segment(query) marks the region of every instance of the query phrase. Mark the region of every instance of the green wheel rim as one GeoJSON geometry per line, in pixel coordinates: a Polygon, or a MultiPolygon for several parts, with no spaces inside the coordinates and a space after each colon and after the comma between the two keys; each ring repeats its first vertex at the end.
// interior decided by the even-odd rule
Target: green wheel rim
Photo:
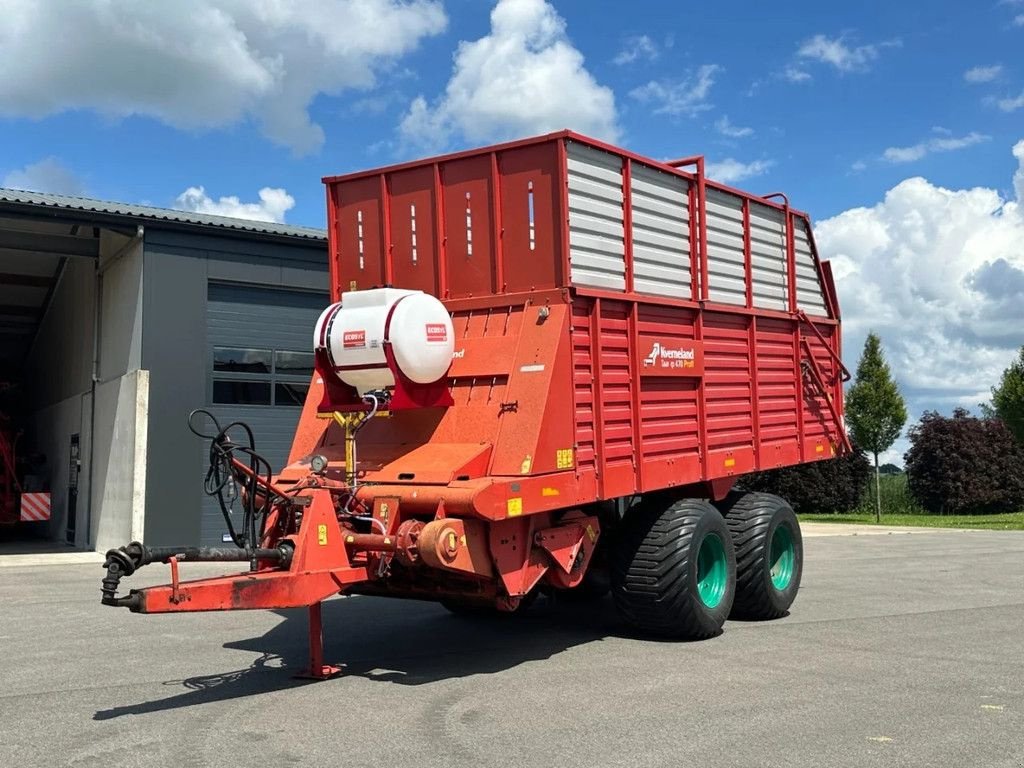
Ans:
{"type": "Polygon", "coordinates": [[[795,549],[792,534],[788,526],[780,525],[776,529],[772,537],[769,555],[771,581],[773,586],[776,590],[783,591],[788,588],[792,580],[794,572],[796,559],[795,549]]]}
{"type": "Polygon", "coordinates": [[[712,609],[718,606],[724,597],[728,581],[728,569],[725,548],[722,540],[715,532],[706,536],[701,543],[698,554],[697,563],[697,586],[699,597],[705,606],[712,609]]]}

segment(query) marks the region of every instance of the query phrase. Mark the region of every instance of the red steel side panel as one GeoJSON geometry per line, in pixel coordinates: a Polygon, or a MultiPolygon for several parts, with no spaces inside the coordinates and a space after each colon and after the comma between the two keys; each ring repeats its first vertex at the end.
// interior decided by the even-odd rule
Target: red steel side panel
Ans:
{"type": "Polygon", "coordinates": [[[796,404],[798,383],[794,376],[794,370],[798,364],[794,356],[793,335],[796,321],[758,318],[755,341],[758,389],[759,452],[761,468],[768,469],[800,462],[800,448],[798,440],[798,422],[796,404]]]}
{"type": "Polygon", "coordinates": [[[513,293],[554,287],[564,284],[563,254],[559,218],[560,201],[558,143],[548,143],[507,150],[498,154],[501,183],[501,222],[504,290],[513,293]]]}
{"type": "Polygon", "coordinates": [[[435,249],[435,206],[432,167],[425,166],[394,173],[389,177],[390,197],[390,214],[389,219],[393,284],[404,289],[420,290],[433,295],[440,295],[440,285],[437,270],[438,260],[435,249]]]}
{"type": "Polygon", "coordinates": [[[332,232],[335,236],[333,251],[341,291],[370,288],[385,285],[386,279],[382,235],[383,207],[381,196],[380,177],[369,177],[339,184],[334,187],[334,204],[336,219],[332,224],[332,232]]]}
{"type": "Polygon", "coordinates": [[[448,286],[448,297],[455,298],[498,294],[496,259],[493,239],[491,158],[487,155],[447,162],[441,168],[444,206],[448,286]]]}
{"type": "MultiPolygon", "coordinates": [[[[807,354],[809,348],[821,378],[827,387],[825,393],[812,382],[809,376],[805,376],[805,381],[803,405],[804,409],[804,433],[803,456],[805,461],[823,458],[829,458],[835,454],[835,444],[841,440],[834,426],[829,407],[828,398],[835,397],[834,391],[829,391],[828,384],[839,377],[838,365],[826,346],[811,329],[804,326],[801,333],[801,337],[805,344],[803,357],[808,359],[812,356],[807,354]]],[[[823,326],[818,329],[829,345],[834,347],[835,326],[823,326]]]]}
{"type": "Polygon", "coordinates": [[[701,379],[682,368],[673,368],[657,374],[651,365],[644,364],[654,341],[674,349],[694,347],[696,310],[686,308],[641,304],[638,308],[637,334],[641,360],[639,374],[641,453],[640,460],[643,471],[642,491],[650,491],[696,480],[701,476],[701,445],[698,424],[698,391],[701,379]]]}
{"type": "Polygon", "coordinates": [[[749,342],[749,315],[705,311],[703,317],[703,330],[705,365],[704,379],[706,418],[705,438],[708,477],[717,477],[747,473],[754,469],[752,405],[751,397],[752,357],[749,342]]]}
{"type": "Polygon", "coordinates": [[[634,493],[638,487],[636,475],[637,463],[633,448],[633,420],[635,416],[632,405],[630,371],[630,357],[635,351],[628,334],[628,319],[629,305],[625,302],[601,301],[599,323],[600,396],[601,464],[603,469],[601,486],[606,499],[634,493]]]}

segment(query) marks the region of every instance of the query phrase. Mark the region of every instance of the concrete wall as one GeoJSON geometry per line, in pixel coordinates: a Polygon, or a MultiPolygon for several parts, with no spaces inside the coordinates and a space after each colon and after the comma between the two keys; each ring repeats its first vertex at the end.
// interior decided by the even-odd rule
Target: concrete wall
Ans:
{"type": "Polygon", "coordinates": [[[93,548],[101,551],[136,540],[142,540],[145,534],[144,527],[148,417],[149,373],[144,370],[139,370],[98,385],[96,391],[96,424],[92,454],[94,463],[92,504],[94,512],[91,521],[90,541],[93,548]]]}
{"type": "Polygon", "coordinates": [[[203,444],[186,427],[189,411],[207,404],[207,351],[206,318],[207,287],[210,280],[244,283],[262,286],[325,290],[328,284],[326,242],[295,243],[157,230],[147,228],[145,241],[142,367],[150,371],[150,410],[145,532],[147,543],[154,545],[186,544],[199,542],[203,494],[202,484],[206,469],[203,444]]]}
{"type": "Polygon", "coordinates": [[[64,541],[67,519],[70,438],[76,432],[80,437],[81,468],[78,479],[76,546],[102,548],[142,536],[144,473],[147,429],[148,377],[139,373],[142,345],[142,284],[143,248],[140,240],[102,230],[98,263],[90,259],[70,258],[27,360],[26,384],[31,410],[29,443],[32,450],[46,454],[47,465],[41,474],[50,486],[52,514],[48,532],[52,538],[64,541]],[[96,411],[92,419],[94,356],[97,352],[96,411]],[[97,288],[99,299],[99,334],[96,348],[97,288]],[[95,440],[90,432],[95,424],[95,440]]]}
{"type": "Polygon", "coordinates": [[[89,544],[95,549],[103,550],[144,537],[145,466],[147,453],[149,377],[147,371],[138,369],[141,361],[143,309],[143,240],[104,231],[101,235],[100,264],[100,292],[98,376],[95,393],[95,433],[91,444],[92,482],[89,544]]]}

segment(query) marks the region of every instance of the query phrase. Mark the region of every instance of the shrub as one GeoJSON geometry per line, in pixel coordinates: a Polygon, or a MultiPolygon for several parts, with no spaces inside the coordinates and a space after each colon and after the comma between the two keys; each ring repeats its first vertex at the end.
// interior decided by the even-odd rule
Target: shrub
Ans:
{"type": "Polygon", "coordinates": [[[929,512],[944,514],[980,514],[1015,511],[1024,505],[1024,451],[1003,422],[997,419],[983,419],[970,416],[966,410],[957,408],[952,417],[944,417],[934,412],[926,412],[919,423],[910,429],[911,447],[905,456],[905,469],[911,494],[929,512]]]}
{"type": "Polygon", "coordinates": [[[761,472],[744,476],[738,484],[745,490],[773,493],[786,499],[797,513],[838,513],[851,511],[860,505],[871,474],[871,466],[867,457],[862,451],[856,450],[852,453],[838,458],[761,472]]]}
{"type": "MultiPolygon", "coordinates": [[[[928,513],[917,502],[911,494],[908,488],[906,475],[902,473],[896,474],[881,474],[879,486],[881,496],[881,504],[887,515],[922,515],[928,513]]],[[[876,506],[873,490],[869,484],[869,489],[862,499],[860,506],[854,511],[859,514],[874,515],[876,506]]]]}

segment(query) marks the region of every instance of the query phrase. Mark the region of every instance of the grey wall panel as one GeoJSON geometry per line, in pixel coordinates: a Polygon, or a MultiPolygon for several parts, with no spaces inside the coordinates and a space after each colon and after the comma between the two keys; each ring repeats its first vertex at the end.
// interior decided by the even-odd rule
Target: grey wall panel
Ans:
{"type": "MultiPolygon", "coordinates": [[[[145,530],[148,544],[194,544],[200,541],[204,508],[208,510],[208,500],[201,490],[206,468],[206,447],[187,429],[187,413],[209,403],[210,344],[207,325],[208,280],[211,272],[226,280],[255,284],[252,288],[277,287],[322,288],[318,301],[325,305],[328,286],[326,244],[268,242],[257,238],[233,238],[147,228],[143,271],[144,295],[142,366],[150,371],[150,398],[145,530]]],[[[239,317],[231,330],[240,339],[253,339],[272,330],[281,317],[255,306],[246,318],[239,317]]],[[[281,443],[277,425],[257,424],[264,432],[263,443],[257,433],[257,446],[279,457],[274,445],[281,443]]],[[[309,348],[311,326],[298,349],[309,348]]],[[[293,342],[298,343],[303,334],[292,326],[293,342]]]]}
{"type": "Polygon", "coordinates": [[[784,213],[772,207],[753,202],[750,205],[751,260],[753,302],[755,307],[785,311],[788,307],[788,283],[786,257],[784,213]]]}
{"type": "MultiPolygon", "coordinates": [[[[208,409],[225,425],[231,421],[243,420],[252,428],[256,438],[256,450],[279,472],[288,456],[301,409],[293,406],[250,406],[213,404],[212,399],[212,350],[215,345],[275,350],[311,351],[313,330],[316,320],[329,301],[327,293],[210,282],[208,291],[207,314],[207,386],[208,409]]],[[[226,528],[218,502],[213,497],[203,497],[200,542],[207,545],[218,545],[226,528]]],[[[205,445],[200,453],[205,457],[205,445]]],[[[235,524],[240,526],[240,514],[235,524]]]]}
{"type": "Polygon", "coordinates": [[[795,249],[795,265],[797,305],[810,315],[818,315],[827,316],[828,312],[807,229],[807,223],[801,219],[797,219],[794,233],[795,249]]]}
{"type": "Polygon", "coordinates": [[[640,293],[690,298],[691,290],[688,183],[686,179],[634,162],[631,167],[632,251],[633,259],[634,289],[640,293]]]}
{"type": "Polygon", "coordinates": [[[148,441],[145,530],[147,543],[154,545],[194,544],[198,541],[203,479],[206,464],[200,458],[198,440],[188,429],[186,420],[189,411],[206,403],[206,260],[185,248],[153,245],[147,233],[144,261],[143,368],[150,370],[150,403],[148,441]]]}
{"type": "Polygon", "coordinates": [[[232,256],[241,256],[244,260],[268,258],[290,263],[305,263],[309,269],[326,269],[327,247],[326,241],[284,240],[261,237],[248,237],[241,234],[190,232],[175,230],[161,230],[154,226],[146,228],[146,243],[156,248],[185,248],[194,253],[204,252],[217,255],[220,260],[230,261],[232,256]]]}
{"type": "Polygon", "coordinates": [[[743,229],[742,199],[736,195],[709,188],[706,193],[708,269],[708,297],[711,301],[742,305],[746,303],[744,242],[743,229]]]}
{"type": "Polygon", "coordinates": [[[571,141],[567,143],[570,265],[571,281],[575,284],[624,291],[625,279],[622,171],[622,161],[614,155],[571,141]]]}

